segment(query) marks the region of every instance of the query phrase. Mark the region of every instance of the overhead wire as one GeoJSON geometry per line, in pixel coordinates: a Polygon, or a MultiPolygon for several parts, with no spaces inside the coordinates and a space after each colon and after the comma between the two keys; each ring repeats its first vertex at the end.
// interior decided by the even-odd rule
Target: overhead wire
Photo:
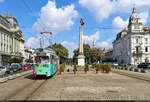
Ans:
{"type": "MultiPolygon", "coordinates": [[[[25,1],[26,0],[23,0],[24,5],[26,6],[28,10],[32,13],[33,16],[35,16],[32,10],[25,1]]],[[[45,26],[46,27],[44,23],[40,22],[38,22],[43,31],[46,32],[45,26]],[[45,27],[43,27],[44,24],[45,27]]],[[[43,46],[44,44],[44,37],[43,39],[43,46]]],[[[49,40],[46,36],[45,38],[49,40]]],[[[42,39],[41,38],[41,40],[42,40],[42,39]]]]}

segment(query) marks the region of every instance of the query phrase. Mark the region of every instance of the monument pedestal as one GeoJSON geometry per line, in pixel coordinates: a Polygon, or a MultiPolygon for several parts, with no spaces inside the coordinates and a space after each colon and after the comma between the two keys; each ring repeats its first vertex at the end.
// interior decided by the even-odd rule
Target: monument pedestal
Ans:
{"type": "Polygon", "coordinates": [[[85,64],[85,56],[83,55],[78,55],[78,66],[84,66],[85,64]]]}

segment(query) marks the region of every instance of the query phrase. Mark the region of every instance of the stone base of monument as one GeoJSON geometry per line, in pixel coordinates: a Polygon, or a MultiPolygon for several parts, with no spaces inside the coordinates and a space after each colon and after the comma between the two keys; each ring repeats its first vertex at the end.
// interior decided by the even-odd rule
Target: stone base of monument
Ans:
{"type": "Polygon", "coordinates": [[[83,55],[79,55],[78,58],[78,66],[84,66],[85,64],[85,56],[83,55]]]}

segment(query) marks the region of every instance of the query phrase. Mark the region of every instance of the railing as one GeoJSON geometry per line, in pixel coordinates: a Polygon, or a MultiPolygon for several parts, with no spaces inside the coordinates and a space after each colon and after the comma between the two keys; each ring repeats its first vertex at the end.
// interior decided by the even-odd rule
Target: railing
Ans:
{"type": "Polygon", "coordinates": [[[134,50],[133,55],[142,55],[143,53],[143,51],[135,51],[134,50]]]}

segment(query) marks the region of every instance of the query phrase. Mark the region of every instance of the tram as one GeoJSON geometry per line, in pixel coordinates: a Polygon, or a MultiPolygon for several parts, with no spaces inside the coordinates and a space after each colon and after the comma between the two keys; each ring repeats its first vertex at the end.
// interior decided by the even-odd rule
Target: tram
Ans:
{"type": "Polygon", "coordinates": [[[48,76],[46,77],[53,76],[59,69],[59,61],[58,57],[55,52],[55,51],[50,48],[39,48],[35,50],[35,55],[34,53],[35,57],[33,58],[35,58],[34,62],[35,62],[33,70],[33,77],[37,78],[35,77],[39,76],[48,76]]]}

